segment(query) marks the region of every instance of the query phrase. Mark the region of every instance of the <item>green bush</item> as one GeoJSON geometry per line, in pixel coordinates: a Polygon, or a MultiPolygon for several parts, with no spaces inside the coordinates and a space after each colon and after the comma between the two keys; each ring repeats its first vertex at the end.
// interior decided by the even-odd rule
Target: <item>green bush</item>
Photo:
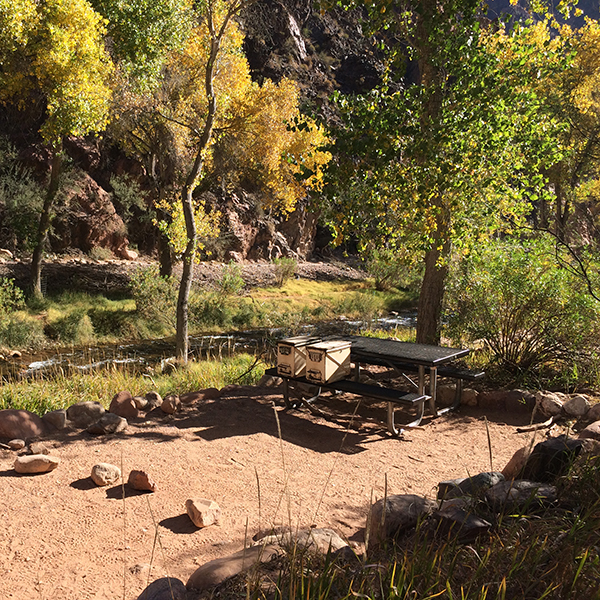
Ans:
{"type": "Polygon", "coordinates": [[[74,311],[67,315],[59,319],[52,324],[53,333],[57,340],[63,343],[67,343],[79,345],[89,343],[93,341],[95,337],[94,327],[90,316],[83,311],[74,311]]]}
{"type": "Polygon", "coordinates": [[[559,371],[583,365],[597,349],[599,306],[586,292],[581,282],[569,272],[556,264],[554,246],[542,240],[507,240],[491,243],[453,269],[446,295],[448,326],[448,335],[456,341],[482,342],[491,354],[492,360],[513,373],[538,371],[543,367],[550,367],[559,371]]]}
{"type": "Polygon", "coordinates": [[[281,287],[290,279],[295,276],[297,269],[297,261],[293,258],[280,257],[274,260],[274,269],[275,283],[277,287],[281,287]]]}
{"type": "Polygon", "coordinates": [[[36,349],[41,347],[45,340],[42,321],[22,313],[15,313],[0,322],[0,346],[11,348],[23,348],[36,349]]]}
{"type": "Polygon", "coordinates": [[[0,320],[7,317],[10,312],[21,309],[25,306],[24,295],[21,289],[14,284],[14,280],[2,277],[4,278],[0,278],[0,320]]]}
{"type": "Polygon", "coordinates": [[[136,304],[136,312],[145,319],[173,326],[176,320],[177,292],[176,283],[172,277],[160,277],[157,264],[150,267],[138,270],[131,279],[130,289],[136,304]]]}
{"type": "Polygon", "coordinates": [[[228,264],[223,266],[220,278],[215,281],[215,286],[219,294],[226,296],[233,296],[241,294],[245,286],[245,283],[242,277],[242,271],[241,266],[233,261],[230,261],[228,264]]]}

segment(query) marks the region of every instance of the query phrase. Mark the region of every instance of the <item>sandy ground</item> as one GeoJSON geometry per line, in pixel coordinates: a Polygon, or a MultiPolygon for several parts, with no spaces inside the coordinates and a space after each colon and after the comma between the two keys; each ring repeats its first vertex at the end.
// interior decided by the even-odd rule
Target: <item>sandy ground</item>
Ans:
{"type": "MultiPolygon", "coordinates": [[[[383,497],[386,483],[389,494],[413,493],[435,498],[437,482],[490,470],[490,459],[483,410],[471,409],[425,421],[421,427],[408,431],[402,439],[391,438],[384,427],[385,405],[362,402],[353,420],[357,397],[327,395],[317,405],[324,415],[314,415],[304,408],[283,410],[278,389],[242,387],[231,389],[220,398],[190,406],[174,416],[150,413],[146,420],[134,423],[122,434],[98,438],[72,431],[49,439],[53,454],[59,456],[62,464],[48,475],[20,476],[13,469],[15,452],[0,450],[0,599],[35,600],[135,599],[150,581],[168,574],[185,582],[199,565],[242,549],[245,539],[273,525],[331,527],[354,543],[360,545],[370,500],[383,497]],[[139,493],[117,485],[100,489],[90,479],[91,468],[101,461],[121,466],[126,478],[131,469],[145,469],[158,484],[156,493],[139,493]],[[185,500],[199,496],[217,501],[222,510],[221,524],[197,530],[185,513],[185,500]]],[[[517,434],[514,427],[525,424],[529,416],[487,412],[494,469],[501,470],[516,450],[527,443],[531,434],[517,434]]]]}

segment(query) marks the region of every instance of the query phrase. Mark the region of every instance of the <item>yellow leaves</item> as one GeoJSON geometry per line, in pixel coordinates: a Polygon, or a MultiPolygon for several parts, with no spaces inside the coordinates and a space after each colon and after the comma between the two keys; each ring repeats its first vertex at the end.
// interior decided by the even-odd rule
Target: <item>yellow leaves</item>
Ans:
{"type": "MultiPolygon", "coordinates": [[[[170,221],[154,219],[153,222],[163,233],[167,235],[174,250],[179,255],[183,254],[187,244],[187,238],[185,222],[182,205],[178,198],[175,196],[169,199],[165,198],[155,203],[156,208],[170,216],[170,221]]],[[[197,201],[195,207],[194,213],[197,235],[197,242],[196,246],[201,249],[204,248],[204,241],[218,236],[219,232],[219,221],[221,217],[221,213],[217,211],[207,213],[204,201],[197,201]]]]}

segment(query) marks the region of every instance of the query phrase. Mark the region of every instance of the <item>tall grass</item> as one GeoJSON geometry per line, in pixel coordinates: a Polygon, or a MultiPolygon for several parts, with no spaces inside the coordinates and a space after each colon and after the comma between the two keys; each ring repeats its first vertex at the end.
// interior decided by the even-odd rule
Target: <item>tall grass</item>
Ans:
{"type": "Polygon", "coordinates": [[[191,364],[186,368],[177,369],[168,374],[148,373],[137,373],[116,365],[110,368],[87,373],[73,372],[68,374],[59,369],[50,377],[46,376],[30,380],[5,382],[0,388],[0,409],[14,408],[27,410],[39,414],[66,407],[81,401],[98,401],[107,408],[114,394],[122,390],[128,390],[135,395],[143,395],[149,391],[156,390],[163,396],[169,393],[183,393],[212,387],[221,388],[231,383],[252,384],[257,382],[264,372],[264,366],[255,363],[255,357],[248,354],[240,354],[218,360],[207,360],[191,364]]]}

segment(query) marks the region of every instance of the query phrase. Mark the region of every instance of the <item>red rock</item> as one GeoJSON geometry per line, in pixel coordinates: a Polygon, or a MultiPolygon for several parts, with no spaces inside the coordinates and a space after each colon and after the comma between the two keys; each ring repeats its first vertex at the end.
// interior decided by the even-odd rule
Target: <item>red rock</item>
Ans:
{"type": "Polygon", "coordinates": [[[4,438],[9,440],[16,439],[21,439],[26,440],[29,438],[46,435],[46,426],[39,416],[26,410],[12,409],[0,410],[0,438],[4,438]]]}
{"type": "Polygon", "coordinates": [[[181,403],[189,405],[201,401],[210,400],[220,398],[222,394],[220,389],[215,388],[208,388],[203,390],[192,392],[187,393],[180,396],[181,403]]]}
{"type": "Polygon", "coordinates": [[[128,480],[128,485],[134,489],[140,491],[148,491],[155,492],[157,489],[157,484],[150,478],[149,474],[144,471],[138,470],[131,470],[128,480]]]}
{"type": "Polygon", "coordinates": [[[114,396],[109,407],[109,412],[116,414],[127,419],[137,418],[139,415],[139,411],[132,395],[129,391],[121,391],[114,396]]]}

